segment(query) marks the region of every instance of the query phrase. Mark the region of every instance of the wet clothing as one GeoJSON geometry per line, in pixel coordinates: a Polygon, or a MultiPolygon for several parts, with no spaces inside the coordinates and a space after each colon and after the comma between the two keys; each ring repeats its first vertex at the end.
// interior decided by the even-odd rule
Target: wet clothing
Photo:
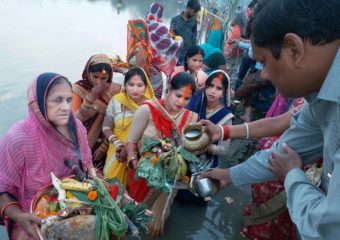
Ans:
{"type": "Polygon", "coordinates": [[[323,83],[319,92],[311,93],[305,97],[306,102],[300,112],[293,115],[291,126],[270,149],[259,152],[250,158],[245,162],[229,169],[232,182],[236,185],[241,185],[275,179],[274,173],[268,169],[268,158],[273,150],[283,152],[282,144],[285,143],[293,148],[300,156],[305,164],[315,160],[323,158],[323,178],[327,193],[323,193],[320,189],[309,181],[303,170],[297,168],[290,171],[287,175],[284,182],[285,189],[287,196],[287,204],[291,218],[297,227],[302,239],[337,239],[340,233],[339,225],[340,223],[340,211],[339,207],[340,197],[338,193],[340,188],[340,136],[339,132],[340,126],[340,93],[339,89],[340,83],[340,50],[338,49],[336,56],[326,78],[323,83]],[[331,174],[331,178],[326,176],[331,174]]]}

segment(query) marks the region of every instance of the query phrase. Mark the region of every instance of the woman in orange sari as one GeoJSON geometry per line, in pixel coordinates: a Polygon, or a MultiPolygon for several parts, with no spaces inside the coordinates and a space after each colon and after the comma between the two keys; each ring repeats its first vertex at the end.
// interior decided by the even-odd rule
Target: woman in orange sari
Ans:
{"type": "MultiPolygon", "coordinates": [[[[187,109],[186,106],[194,93],[196,88],[196,84],[192,76],[188,73],[180,72],[172,78],[169,84],[168,92],[164,100],[149,100],[136,111],[128,139],[126,144],[127,156],[127,161],[130,168],[137,169],[139,156],[138,152],[144,145],[144,140],[147,138],[157,139],[170,138],[176,138],[175,134],[179,136],[182,132],[182,130],[186,123],[196,122],[198,118],[197,114],[187,109]]],[[[153,236],[160,236],[163,232],[165,220],[170,212],[170,206],[167,204],[168,200],[172,201],[176,194],[176,190],[171,193],[161,192],[147,186],[144,178],[140,178],[136,181],[133,175],[130,175],[129,191],[131,196],[137,201],[143,201],[154,213],[153,220],[149,227],[149,233],[153,236]]]]}
{"type": "Polygon", "coordinates": [[[149,78],[150,76],[151,69],[152,53],[151,46],[149,38],[149,32],[146,23],[143,19],[132,19],[128,21],[127,38],[127,55],[126,59],[129,66],[134,66],[143,68],[146,73],[149,78]]]}
{"type": "Polygon", "coordinates": [[[91,149],[93,162],[95,166],[101,169],[104,165],[108,148],[108,141],[105,137],[102,131],[102,126],[107,106],[113,95],[120,92],[121,85],[119,84],[112,83],[112,77],[113,73],[110,59],[105,55],[99,54],[91,57],[88,61],[84,69],[81,80],[77,82],[73,85],[73,96],[72,109],[76,116],[83,124],[87,128],[89,145],[91,149]]]}

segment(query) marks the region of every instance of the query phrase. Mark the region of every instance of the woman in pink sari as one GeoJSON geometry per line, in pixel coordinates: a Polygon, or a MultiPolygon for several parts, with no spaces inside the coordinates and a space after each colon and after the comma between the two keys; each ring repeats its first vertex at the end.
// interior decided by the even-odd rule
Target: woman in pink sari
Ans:
{"type": "Polygon", "coordinates": [[[10,239],[18,239],[22,240],[33,239],[39,239],[34,225],[41,223],[41,219],[29,212],[30,208],[30,204],[34,195],[47,185],[51,184],[51,178],[50,173],[52,172],[59,178],[66,176],[71,175],[72,171],[64,165],[64,160],[70,160],[84,170],[92,166],[91,154],[87,139],[86,131],[80,121],[76,119],[71,112],[72,92],[72,87],[70,82],[64,77],[55,73],[43,73],[36,78],[28,89],[28,117],[14,125],[0,141],[0,155],[2,156],[0,164],[0,201],[1,217],[5,218],[10,236],[10,239]]]}

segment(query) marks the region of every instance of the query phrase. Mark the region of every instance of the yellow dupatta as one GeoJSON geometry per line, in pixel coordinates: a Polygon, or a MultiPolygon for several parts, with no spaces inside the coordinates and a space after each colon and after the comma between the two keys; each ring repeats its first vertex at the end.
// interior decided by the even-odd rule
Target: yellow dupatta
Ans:
{"type": "MultiPolygon", "coordinates": [[[[139,105],[130,98],[124,89],[121,93],[117,94],[112,98],[116,101],[121,104],[122,108],[127,107],[123,114],[123,118],[117,119],[112,130],[115,135],[121,142],[125,143],[129,135],[130,129],[132,124],[133,116],[134,112],[139,109],[139,105]]],[[[126,168],[126,163],[117,161],[115,157],[115,153],[116,151],[114,145],[110,144],[107,154],[107,158],[105,163],[104,172],[104,176],[108,178],[118,178],[125,187],[128,182],[128,172],[126,168]]],[[[154,94],[152,86],[144,70],[141,67],[146,77],[146,90],[143,95],[146,99],[150,99],[154,98],[154,94]]]]}

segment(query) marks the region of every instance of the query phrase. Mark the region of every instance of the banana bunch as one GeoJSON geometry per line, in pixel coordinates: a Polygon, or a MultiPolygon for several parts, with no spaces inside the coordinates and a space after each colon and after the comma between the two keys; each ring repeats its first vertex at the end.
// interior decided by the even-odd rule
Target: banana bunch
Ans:
{"type": "Polygon", "coordinates": [[[70,178],[64,178],[61,182],[61,187],[66,190],[70,190],[84,192],[88,192],[93,190],[94,188],[92,184],[85,182],[80,182],[74,179],[70,178]]]}

